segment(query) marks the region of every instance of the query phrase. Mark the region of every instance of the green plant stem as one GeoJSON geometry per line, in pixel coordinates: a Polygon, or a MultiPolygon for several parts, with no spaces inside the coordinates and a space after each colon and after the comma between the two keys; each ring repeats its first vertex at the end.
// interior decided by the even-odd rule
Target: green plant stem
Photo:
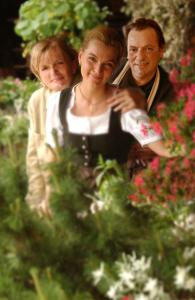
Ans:
{"type": "Polygon", "coordinates": [[[30,273],[33,279],[34,283],[38,296],[40,300],[48,300],[45,296],[41,288],[41,285],[38,278],[37,271],[36,269],[32,269],[31,268],[30,273]]]}

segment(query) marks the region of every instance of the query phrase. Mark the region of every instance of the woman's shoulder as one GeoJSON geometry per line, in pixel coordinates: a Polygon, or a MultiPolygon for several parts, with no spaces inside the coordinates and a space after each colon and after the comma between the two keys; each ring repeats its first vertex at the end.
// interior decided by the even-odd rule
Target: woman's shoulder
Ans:
{"type": "Polygon", "coordinates": [[[48,89],[44,87],[42,87],[38,89],[33,92],[31,96],[29,101],[29,105],[36,105],[41,104],[41,103],[46,101],[47,98],[51,95],[51,91],[48,89]]]}

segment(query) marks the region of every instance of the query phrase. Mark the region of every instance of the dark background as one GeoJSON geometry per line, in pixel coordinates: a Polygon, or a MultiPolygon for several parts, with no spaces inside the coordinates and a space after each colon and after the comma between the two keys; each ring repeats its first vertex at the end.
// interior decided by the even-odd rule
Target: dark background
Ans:
{"type": "MultiPolygon", "coordinates": [[[[21,46],[22,40],[15,34],[14,29],[14,25],[18,17],[19,6],[26,0],[0,0],[0,77],[5,77],[11,75],[23,78],[26,76],[27,70],[25,59],[22,56],[21,46]]],[[[108,23],[111,25],[119,28],[127,22],[127,17],[120,12],[123,2],[123,0],[110,0],[106,1],[100,0],[96,0],[101,8],[103,6],[108,6],[109,10],[114,14],[108,17],[108,23]]]]}

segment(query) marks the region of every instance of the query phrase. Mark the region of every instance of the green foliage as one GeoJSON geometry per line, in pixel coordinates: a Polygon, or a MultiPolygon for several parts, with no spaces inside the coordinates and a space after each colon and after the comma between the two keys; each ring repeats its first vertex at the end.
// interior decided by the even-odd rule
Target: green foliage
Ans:
{"type": "Polygon", "coordinates": [[[45,0],[40,2],[39,0],[29,0],[21,5],[19,13],[19,19],[17,22],[15,29],[16,33],[23,38],[25,48],[25,52],[28,52],[33,43],[40,39],[66,32],[68,41],[76,48],[79,47],[84,31],[91,28],[104,21],[108,13],[107,8],[100,9],[95,1],[87,0],[80,1],[78,0],[45,0]]]}
{"type": "Polygon", "coordinates": [[[16,112],[18,112],[21,110],[26,110],[27,103],[33,91],[34,91],[41,85],[36,81],[32,80],[28,78],[21,80],[18,78],[10,77],[6,77],[8,78],[2,79],[0,81],[0,109],[6,109],[7,111],[10,109],[15,108],[16,112]]]}

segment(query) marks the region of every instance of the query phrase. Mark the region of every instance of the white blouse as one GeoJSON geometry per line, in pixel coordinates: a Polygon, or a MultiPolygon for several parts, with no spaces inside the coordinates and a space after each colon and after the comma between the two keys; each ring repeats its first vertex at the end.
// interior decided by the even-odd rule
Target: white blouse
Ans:
{"type": "MultiPolygon", "coordinates": [[[[72,133],[81,134],[88,134],[92,135],[103,134],[107,133],[109,129],[110,116],[111,110],[110,108],[102,114],[95,116],[77,116],[72,113],[71,110],[74,104],[75,98],[75,92],[73,87],[69,106],[67,109],[66,120],[67,118],[68,131],[72,133]]],[[[162,139],[162,136],[158,134],[151,128],[150,119],[145,111],[140,109],[133,109],[129,111],[121,114],[121,126],[122,130],[128,132],[133,135],[142,146],[162,139]]],[[[57,93],[52,94],[48,99],[46,119],[46,143],[50,145],[53,148],[55,148],[55,144],[53,136],[53,130],[56,129],[59,144],[63,146],[63,127],[60,121],[59,112],[59,106],[60,92],[55,92],[57,93]]]]}

